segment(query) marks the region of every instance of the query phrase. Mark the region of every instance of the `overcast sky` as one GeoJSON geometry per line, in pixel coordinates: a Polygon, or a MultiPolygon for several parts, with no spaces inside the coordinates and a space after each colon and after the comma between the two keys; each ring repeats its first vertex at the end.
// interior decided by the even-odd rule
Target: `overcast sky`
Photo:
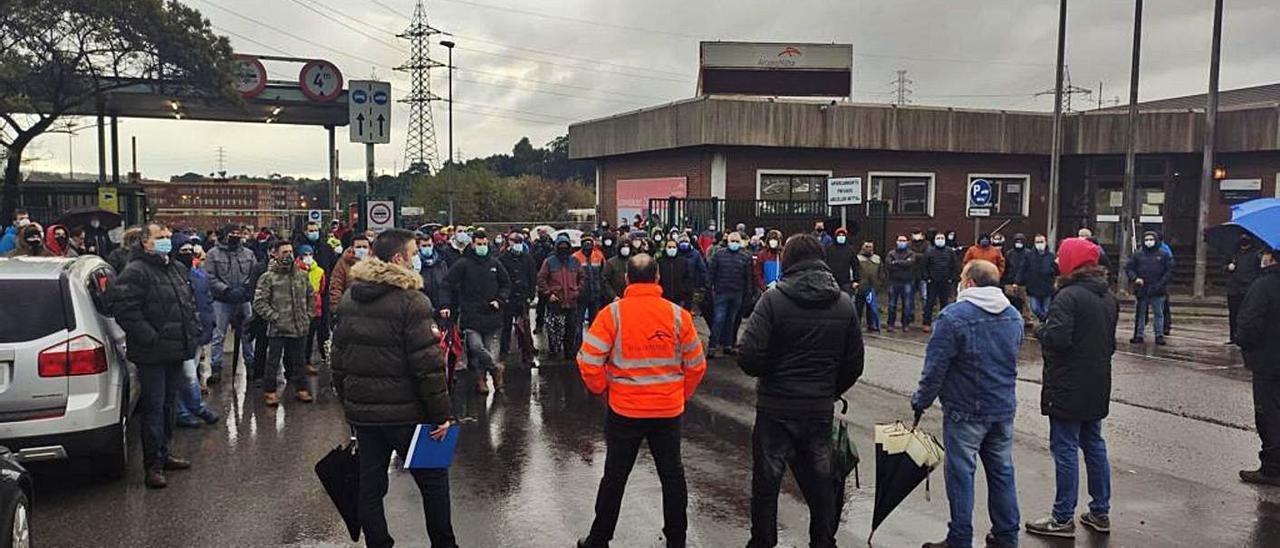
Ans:
{"type": "MultiPolygon", "coordinates": [[[[507,151],[523,135],[540,145],[565,132],[569,123],[690,97],[695,93],[698,40],[796,41],[852,43],[854,47],[854,101],[889,102],[896,70],[907,69],[914,104],[1051,110],[1052,98],[1033,94],[1052,88],[1057,0],[426,0],[429,24],[455,34],[455,148],[466,158],[507,151]]],[[[408,75],[389,70],[406,59],[407,45],[393,35],[406,27],[416,0],[183,0],[203,12],[239,52],[322,58],[336,62],[346,79],[376,76],[393,81],[393,96],[408,91],[408,75]]],[[[161,179],[188,171],[213,172],[217,147],[224,146],[227,172],[322,177],[326,172],[326,133],[320,128],[180,121],[126,120],[120,127],[121,143],[138,136],[140,169],[146,178],[161,179]]],[[[1141,94],[1143,100],[1205,92],[1213,0],[1147,0],[1145,8],[1141,94]]],[[[1122,0],[1070,0],[1067,57],[1073,84],[1095,90],[1102,80],[1104,97],[1127,99],[1133,4],[1122,0]]],[[[1280,50],[1276,49],[1280,15],[1274,0],[1228,0],[1224,21],[1221,88],[1228,89],[1280,81],[1280,50]]],[[[36,170],[68,170],[68,136],[43,136],[27,152],[36,170]]],[[[378,147],[377,169],[390,173],[403,167],[406,111],[398,104],[394,113],[392,144],[378,147]]],[[[96,172],[95,135],[91,128],[73,138],[76,172],[96,172]]],[[[341,174],[349,179],[363,177],[363,147],[346,143],[346,132],[340,131],[341,174]]],[[[447,157],[446,104],[433,103],[441,158],[447,157]]],[[[297,65],[267,64],[271,79],[296,79],[297,65]]],[[[435,92],[444,93],[447,75],[440,69],[430,77],[435,92]]],[[[443,62],[445,49],[433,43],[431,54],[443,62]]],[[[122,171],[127,171],[128,148],[122,148],[122,171]]]]}

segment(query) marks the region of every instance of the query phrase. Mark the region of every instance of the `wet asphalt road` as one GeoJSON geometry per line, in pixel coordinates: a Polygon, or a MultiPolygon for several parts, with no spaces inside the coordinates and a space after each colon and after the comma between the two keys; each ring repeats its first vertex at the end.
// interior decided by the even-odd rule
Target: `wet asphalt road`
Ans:
{"type": "MultiPolygon", "coordinates": [[[[124,480],[111,483],[62,464],[38,466],[34,527],[38,547],[174,547],[271,546],[344,547],[353,545],[311,471],[315,461],[348,436],[341,409],[331,390],[319,390],[316,404],[304,405],[291,400],[272,410],[241,380],[218,387],[210,398],[227,419],[214,426],[176,432],[173,451],[194,461],[194,470],[172,474],[168,490],[146,491],[137,468],[124,480]]],[[[1237,469],[1256,465],[1257,437],[1253,431],[1248,373],[1240,369],[1238,353],[1220,346],[1224,326],[1217,320],[1185,320],[1165,348],[1121,346],[1116,360],[1112,414],[1106,425],[1113,468],[1113,534],[1110,539],[1081,532],[1075,542],[1022,537],[1023,546],[1280,546],[1280,490],[1244,486],[1234,478],[1237,469]]],[[[485,396],[459,391],[454,400],[458,413],[476,420],[464,426],[452,479],[453,522],[463,547],[568,547],[590,527],[595,490],[603,469],[603,403],[585,392],[573,365],[549,363],[535,370],[511,368],[506,394],[485,396]]],[[[683,451],[690,492],[690,546],[745,546],[749,531],[750,433],[754,386],[730,360],[716,360],[686,414],[683,451]]],[[[919,374],[925,334],[916,333],[870,336],[866,375],[851,392],[853,432],[864,457],[872,454],[871,425],[909,417],[908,396],[919,374]]],[[[1024,520],[1048,511],[1053,495],[1053,466],[1047,450],[1047,420],[1039,415],[1039,351],[1029,340],[1021,361],[1015,452],[1019,498],[1024,520]]],[[[644,450],[631,477],[614,547],[662,547],[660,489],[651,459],[644,450]]],[[[947,509],[941,471],[933,479],[931,500],[919,489],[877,531],[876,546],[912,546],[945,537],[947,509]]],[[[400,546],[427,546],[420,499],[408,475],[394,469],[387,504],[388,520],[400,546]]],[[[838,542],[843,546],[865,545],[874,495],[874,462],[863,461],[861,490],[851,489],[838,542]]],[[[788,482],[780,502],[780,546],[807,546],[807,513],[794,484],[788,482]]],[[[975,524],[979,536],[990,528],[985,516],[983,481],[979,480],[975,524]]],[[[940,435],[939,412],[928,412],[923,426],[940,435]]]]}

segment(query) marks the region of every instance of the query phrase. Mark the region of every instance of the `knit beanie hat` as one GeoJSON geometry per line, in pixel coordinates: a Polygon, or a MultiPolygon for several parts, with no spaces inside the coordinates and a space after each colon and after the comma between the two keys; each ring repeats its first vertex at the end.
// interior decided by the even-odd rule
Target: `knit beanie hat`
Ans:
{"type": "Polygon", "coordinates": [[[1078,237],[1065,239],[1058,250],[1057,261],[1060,271],[1066,276],[1081,268],[1098,265],[1101,248],[1087,239],[1078,237]]]}

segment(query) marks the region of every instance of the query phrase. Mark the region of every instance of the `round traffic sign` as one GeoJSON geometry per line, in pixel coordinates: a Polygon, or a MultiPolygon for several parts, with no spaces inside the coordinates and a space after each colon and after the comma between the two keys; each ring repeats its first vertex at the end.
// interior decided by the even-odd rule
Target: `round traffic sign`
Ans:
{"type": "Polygon", "coordinates": [[[366,91],[362,89],[357,89],[352,91],[350,96],[353,103],[358,104],[365,104],[368,100],[368,95],[366,91]]]}
{"type": "Polygon", "coordinates": [[[308,221],[318,223],[322,220],[322,215],[321,211],[317,210],[310,210],[308,214],[308,221]]]}
{"type": "Polygon", "coordinates": [[[387,205],[383,203],[378,203],[371,206],[369,210],[369,219],[374,223],[380,225],[384,225],[391,222],[392,214],[391,208],[387,205]]]}
{"type": "Polygon", "coordinates": [[[990,181],[983,179],[975,179],[971,181],[969,190],[970,196],[970,203],[975,206],[982,207],[990,205],[993,199],[992,188],[990,181]]]}
{"type": "Polygon", "coordinates": [[[310,99],[317,102],[328,102],[333,100],[341,93],[343,86],[343,80],[340,71],[333,63],[322,60],[312,60],[304,65],[299,74],[299,83],[301,91],[310,99]]]}
{"type": "Polygon", "coordinates": [[[234,55],[232,61],[232,86],[247,100],[258,95],[265,89],[267,82],[267,74],[264,66],[258,58],[246,55],[234,55]]]}
{"type": "Polygon", "coordinates": [[[375,104],[380,105],[386,105],[389,99],[388,93],[380,90],[373,93],[373,100],[375,104]]]}

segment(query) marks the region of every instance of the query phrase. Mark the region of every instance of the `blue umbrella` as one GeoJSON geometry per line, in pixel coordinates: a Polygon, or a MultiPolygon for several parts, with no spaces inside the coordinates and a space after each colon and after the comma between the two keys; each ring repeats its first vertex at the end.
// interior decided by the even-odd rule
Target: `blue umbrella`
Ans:
{"type": "Polygon", "coordinates": [[[1228,253],[1236,248],[1242,236],[1248,236],[1273,249],[1280,249],[1280,198],[1261,198],[1232,206],[1232,220],[1206,230],[1205,237],[1209,244],[1228,253]]]}

